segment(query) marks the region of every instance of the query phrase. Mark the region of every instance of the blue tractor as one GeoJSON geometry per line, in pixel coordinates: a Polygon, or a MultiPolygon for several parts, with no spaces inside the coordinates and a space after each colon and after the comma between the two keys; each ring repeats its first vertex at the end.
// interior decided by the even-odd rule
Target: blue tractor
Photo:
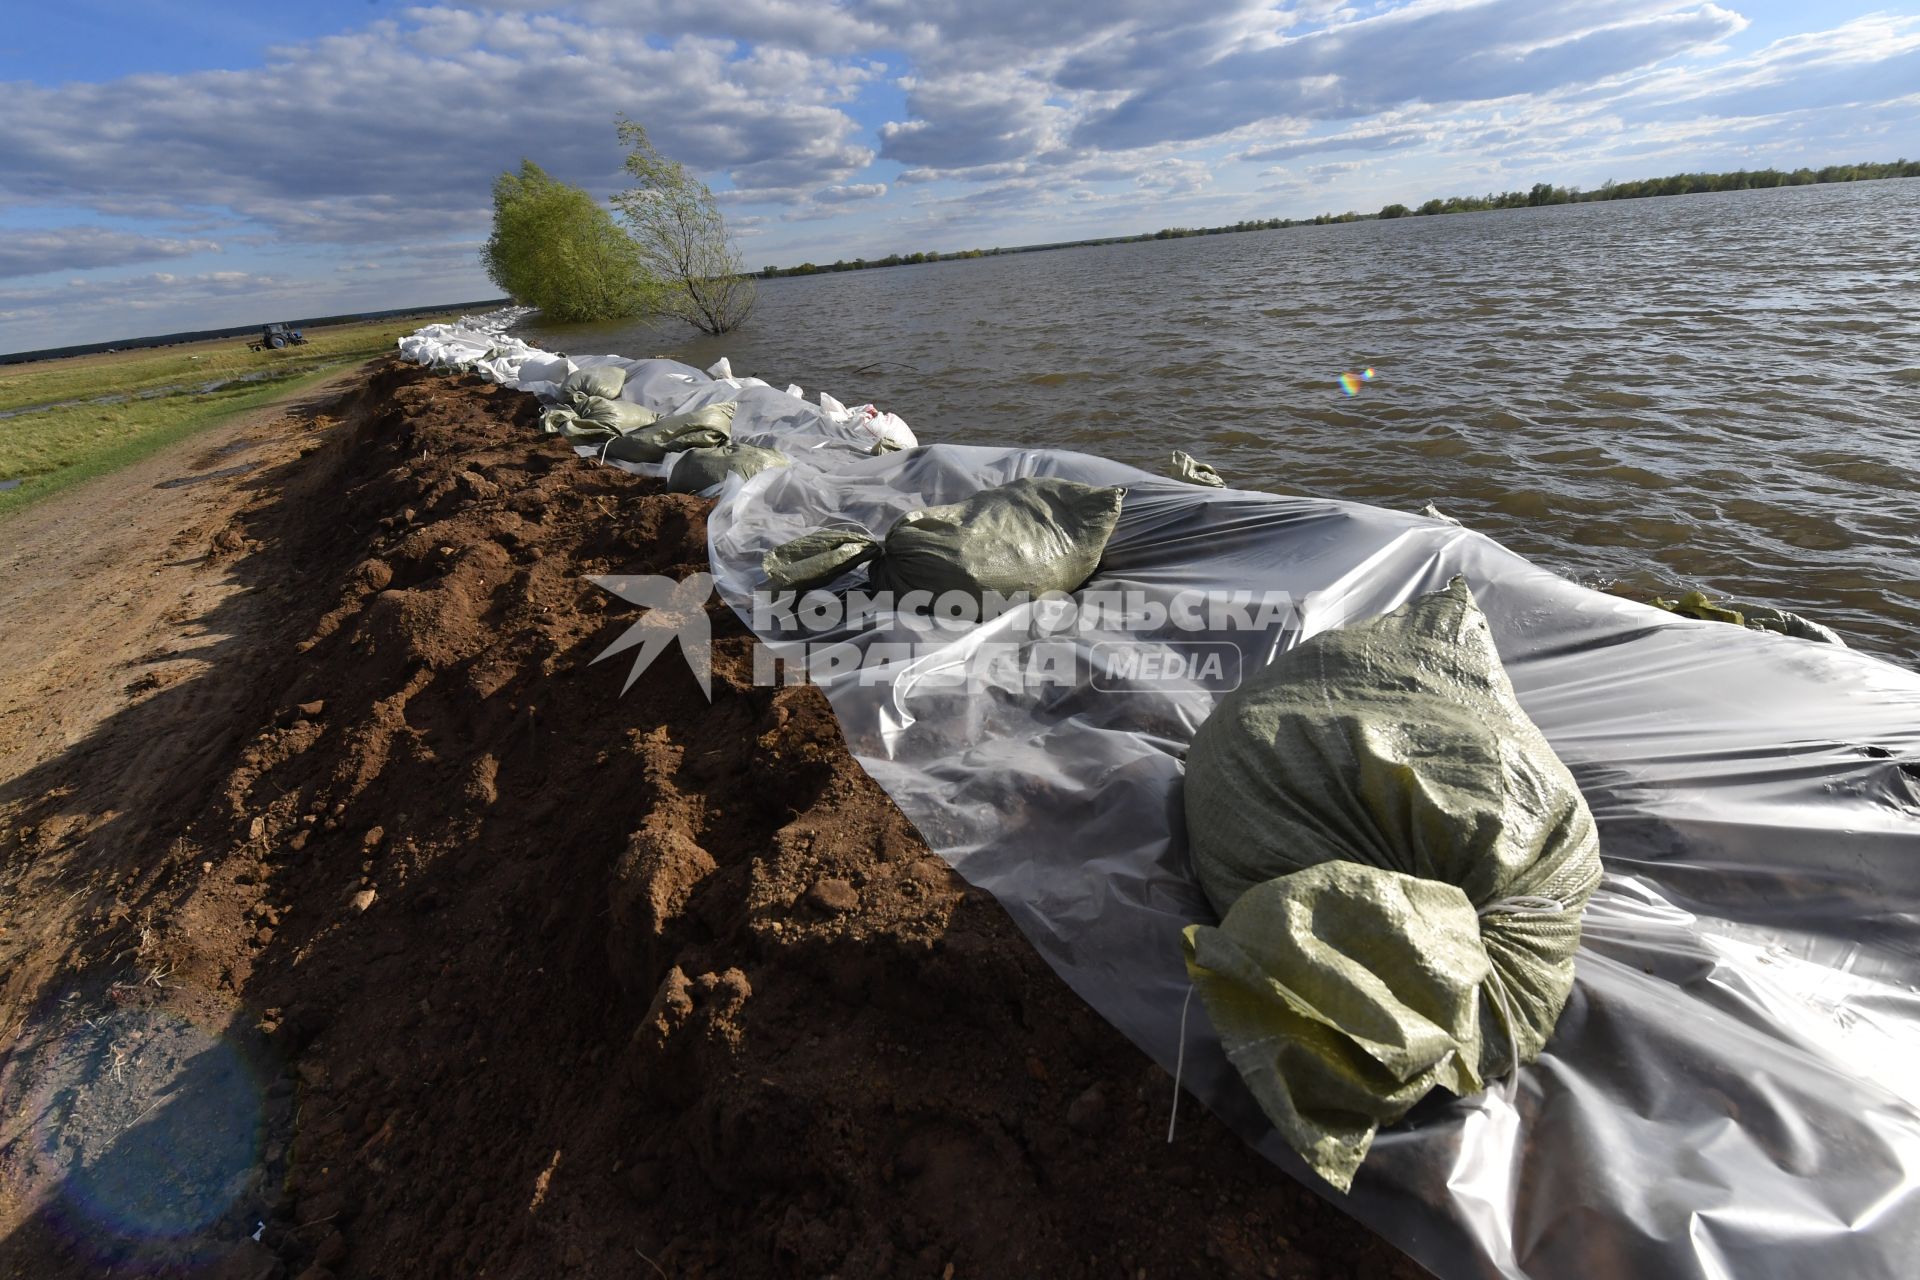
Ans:
{"type": "Polygon", "coordinates": [[[301,332],[283,323],[272,323],[265,326],[259,339],[249,343],[249,350],[256,351],[270,348],[277,350],[293,345],[305,344],[307,340],[301,332]]]}

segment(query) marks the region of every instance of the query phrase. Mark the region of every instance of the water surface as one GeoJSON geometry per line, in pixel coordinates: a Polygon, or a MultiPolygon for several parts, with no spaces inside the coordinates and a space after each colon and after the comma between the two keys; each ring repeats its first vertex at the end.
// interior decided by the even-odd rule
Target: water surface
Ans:
{"type": "Polygon", "coordinates": [[[1693,588],[1793,609],[1834,626],[1852,643],[1912,663],[1920,608],[1920,181],[1911,179],[1417,218],[1099,247],[761,282],[760,305],[748,327],[716,339],[646,325],[524,326],[521,333],[570,352],[673,356],[703,367],[724,353],[737,371],[898,411],[926,441],[1083,449],[1159,471],[1173,447],[1191,451],[1243,487],[1328,496],[1411,510],[1428,502],[1542,564],[1589,584],[1638,596],[1693,588]],[[1379,375],[1349,399],[1336,378],[1367,365],[1379,375]]]}

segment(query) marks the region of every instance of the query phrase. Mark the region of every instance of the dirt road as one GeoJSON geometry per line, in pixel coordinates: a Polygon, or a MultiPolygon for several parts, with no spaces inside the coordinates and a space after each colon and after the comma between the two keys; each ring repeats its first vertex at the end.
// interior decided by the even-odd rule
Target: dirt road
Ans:
{"type": "Polygon", "coordinates": [[[331,423],[325,409],[367,374],[356,366],[306,391],[293,401],[258,409],[154,457],[48,500],[0,523],[0,826],[9,893],[0,902],[0,1037],[17,1031],[22,995],[44,976],[28,957],[72,938],[80,901],[69,911],[50,907],[57,884],[73,893],[102,873],[120,874],[118,850],[146,842],[191,759],[217,750],[227,733],[272,609],[253,583],[213,553],[212,539],[252,497],[249,480],[310,450],[331,423]],[[138,733],[119,720],[176,684],[185,695],[165,700],[163,713],[138,717],[138,733]]]}

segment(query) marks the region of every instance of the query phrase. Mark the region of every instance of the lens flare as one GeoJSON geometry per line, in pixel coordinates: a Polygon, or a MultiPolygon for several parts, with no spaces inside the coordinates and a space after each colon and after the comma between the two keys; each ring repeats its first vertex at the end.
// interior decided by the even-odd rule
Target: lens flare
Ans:
{"type": "Polygon", "coordinates": [[[264,1086],[246,1051],[221,1031],[160,1010],[107,1007],[89,1019],[70,1012],[72,1024],[43,1042],[33,1060],[23,1113],[33,1116],[29,1170],[54,1191],[51,1211],[77,1239],[99,1245],[180,1240],[205,1230],[231,1209],[260,1160],[265,1120],[264,1086]]]}
{"type": "Polygon", "coordinates": [[[1338,385],[1343,394],[1349,397],[1357,396],[1363,384],[1375,381],[1378,375],[1374,367],[1368,366],[1357,372],[1342,372],[1336,379],[1338,385]]]}

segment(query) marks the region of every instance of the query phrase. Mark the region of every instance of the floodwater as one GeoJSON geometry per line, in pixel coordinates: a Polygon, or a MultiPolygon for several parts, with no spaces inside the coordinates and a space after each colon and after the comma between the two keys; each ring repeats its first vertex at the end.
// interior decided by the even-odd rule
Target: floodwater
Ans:
{"type": "Polygon", "coordinates": [[[724,353],[736,371],[899,412],[925,442],[1047,446],[1089,451],[1159,471],[1174,447],[1194,453],[1241,487],[1327,496],[1412,511],[1429,502],[1565,576],[1641,598],[1688,589],[1774,604],[1830,624],[1852,643],[1912,664],[1920,618],[1920,180],[1900,180],[1356,223],[1061,251],[765,281],[750,325],[717,339],[639,325],[525,326],[519,332],[567,352],[673,356],[703,367],[724,353]],[[1376,376],[1348,396],[1338,379],[1371,367],[1376,376]]]}

